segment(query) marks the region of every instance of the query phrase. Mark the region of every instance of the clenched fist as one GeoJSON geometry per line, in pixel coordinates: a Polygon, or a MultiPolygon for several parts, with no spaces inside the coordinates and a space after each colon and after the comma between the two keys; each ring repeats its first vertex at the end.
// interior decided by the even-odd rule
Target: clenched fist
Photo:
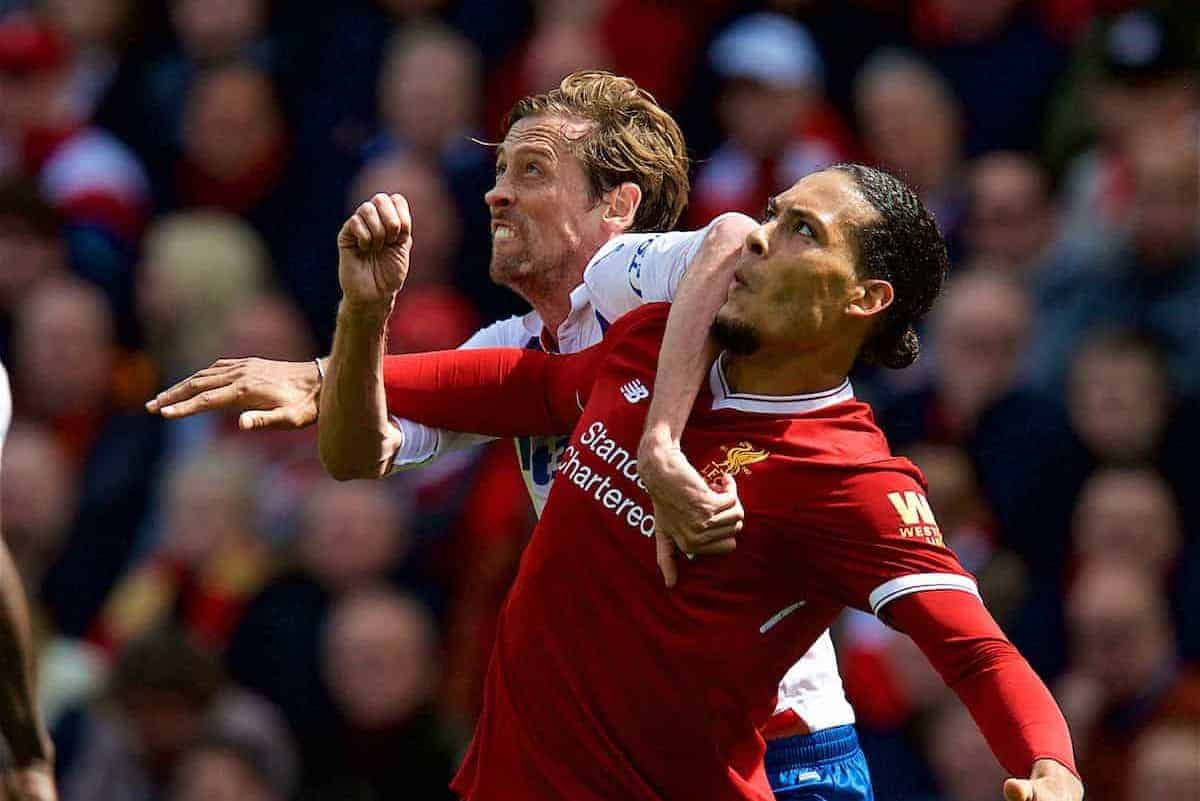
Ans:
{"type": "Polygon", "coordinates": [[[407,275],[412,241],[412,221],[407,201],[402,195],[381,193],[360,205],[338,233],[339,263],[339,280],[345,301],[353,306],[368,307],[390,307],[396,293],[402,288],[407,275]]]}

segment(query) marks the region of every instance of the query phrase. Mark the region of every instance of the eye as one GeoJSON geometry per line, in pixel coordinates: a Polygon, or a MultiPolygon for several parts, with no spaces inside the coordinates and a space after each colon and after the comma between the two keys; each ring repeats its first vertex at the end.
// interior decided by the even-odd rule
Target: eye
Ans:
{"type": "Polygon", "coordinates": [[[767,207],[765,211],[763,212],[761,220],[764,224],[773,220],[777,217],[777,213],[773,207],[767,207]]]}
{"type": "Polygon", "coordinates": [[[504,173],[506,169],[506,165],[502,163],[498,162],[495,166],[495,175],[497,179],[501,177],[504,173]]]}
{"type": "Polygon", "coordinates": [[[811,225],[806,221],[801,220],[795,228],[795,231],[803,236],[810,238],[815,238],[815,233],[811,225]]]}
{"type": "Polygon", "coordinates": [[[528,162],[525,167],[525,173],[529,175],[542,175],[542,169],[537,164],[533,162],[528,162]]]}

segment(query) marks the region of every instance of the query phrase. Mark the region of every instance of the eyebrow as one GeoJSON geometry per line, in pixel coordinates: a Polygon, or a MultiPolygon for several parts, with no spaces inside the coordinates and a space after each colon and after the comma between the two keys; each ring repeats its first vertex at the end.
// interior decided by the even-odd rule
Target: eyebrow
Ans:
{"type": "Polygon", "coordinates": [[[508,149],[503,142],[497,147],[497,159],[502,155],[506,158],[513,158],[520,154],[521,151],[531,151],[530,155],[537,156],[553,161],[557,161],[557,154],[555,150],[547,144],[540,142],[516,142],[508,149]]]}
{"type": "Polygon", "coordinates": [[[781,223],[786,222],[790,223],[799,220],[809,223],[819,239],[827,239],[827,229],[823,222],[811,211],[795,206],[790,207],[780,214],[776,196],[768,198],[766,209],[767,214],[779,218],[781,223]]]}

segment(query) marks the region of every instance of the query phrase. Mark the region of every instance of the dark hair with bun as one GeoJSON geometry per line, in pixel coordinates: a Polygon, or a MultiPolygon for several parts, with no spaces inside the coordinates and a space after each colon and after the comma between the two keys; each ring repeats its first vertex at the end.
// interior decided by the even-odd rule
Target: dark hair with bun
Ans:
{"type": "Polygon", "coordinates": [[[906,368],[916,360],[920,347],[915,325],[930,309],[941,290],[949,270],[949,261],[944,240],[932,216],[915,192],[898,178],[882,170],[859,164],[845,163],[832,167],[852,177],[863,196],[879,215],[877,219],[855,230],[853,239],[858,255],[858,269],[863,277],[886,280],[893,285],[895,297],[876,330],[864,343],[859,354],[861,361],[894,369],[906,368]]]}

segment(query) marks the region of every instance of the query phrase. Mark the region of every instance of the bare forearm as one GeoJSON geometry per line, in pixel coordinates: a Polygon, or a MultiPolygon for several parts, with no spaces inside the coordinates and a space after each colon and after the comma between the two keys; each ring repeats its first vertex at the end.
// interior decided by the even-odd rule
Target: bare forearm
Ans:
{"type": "Polygon", "coordinates": [[[0,678],[0,730],[10,747],[16,766],[22,767],[39,762],[51,762],[52,747],[37,710],[34,688],[34,662],[31,640],[29,613],[23,587],[6,546],[0,543],[0,663],[3,667],[3,674],[0,678]]]}
{"type": "Polygon", "coordinates": [[[718,310],[725,302],[743,240],[754,225],[751,219],[738,215],[727,215],[713,222],[701,248],[678,284],[660,351],[654,390],[644,432],[648,440],[677,446],[707,370],[717,351],[710,338],[710,330],[718,310]]]}
{"type": "Polygon", "coordinates": [[[385,340],[385,327],[390,305],[355,306],[343,301],[339,309],[332,352],[326,363],[325,381],[321,391],[318,440],[321,459],[327,471],[336,479],[375,478],[386,474],[393,454],[399,443],[400,433],[388,418],[382,368],[385,340]]]}

